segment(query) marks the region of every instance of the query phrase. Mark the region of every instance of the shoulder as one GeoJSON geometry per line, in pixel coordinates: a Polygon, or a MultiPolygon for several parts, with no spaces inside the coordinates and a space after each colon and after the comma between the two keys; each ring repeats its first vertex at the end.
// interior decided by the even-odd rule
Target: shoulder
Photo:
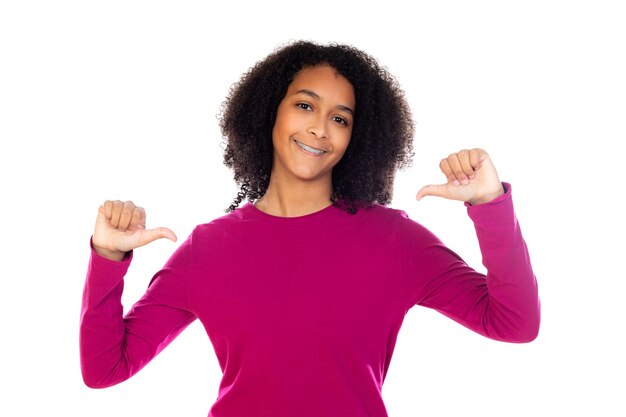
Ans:
{"type": "Polygon", "coordinates": [[[410,219],[408,215],[404,210],[390,207],[376,203],[371,206],[359,209],[356,216],[361,218],[362,224],[368,228],[384,230],[398,235],[402,233],[403,229],[413,226],[416,227],[420,227],[418,223],[410,219]]]}
{"type": "Polygon", "coordinates": [[[357,215],[361,215],[363,218],[379,222],[388,222],[395,223],[399,225],[404,219],[408,219],[408,215],[403,209],[392,208],[381,204],[375,203],[368,207],[358,209],[357,215]]]}
{"type": "Polygon", "coordinates": [[[194,245],[198,243],[203,244],[210,241],[213,242],[221,240],[224,235],[229,233],[232,229],[237,227],[245,221],[246,217],[247,206],[245,206],[236,209],[236,210],[215,218],[209,222],[198,224],[193,230],[190,238],[194,241],[194,245]]]}
{"type": "Polygon", "coordinates": [[[378,204],[376,204],[370,208],[368,214],[373,218],[389,227],[393,225],[398,231],[400,238],[404,240],[413,240],[421,242],[430,241],[439,242],[439,240],[431,231],[416,220],[411,218],[404,209],[392,208],[378,204]]]}
{"type": "Polygon", "coordinates": [[[424,247],[432,245],[437,245],[442,242],[428,229],[416,220],[410,218],[407,212],[402,209],[389,207],[379,204],[375,204],[369,207],[360,209],[355,216],[360,217],[363,219],[358,225],[360,229],[365,229],[368,235],[387,244],[393,244],[397,243],[404,247],[410,248],[413,253],[421,251],[424,247]]]}
{"type": "Polygon", "coordinates": [[[359,208],[356,215],[360,215],[380,219],[396,219],[406,214],[403,210],[389,207],[378,203],[373,203],[372,205],[364,207],[359,208]]]}

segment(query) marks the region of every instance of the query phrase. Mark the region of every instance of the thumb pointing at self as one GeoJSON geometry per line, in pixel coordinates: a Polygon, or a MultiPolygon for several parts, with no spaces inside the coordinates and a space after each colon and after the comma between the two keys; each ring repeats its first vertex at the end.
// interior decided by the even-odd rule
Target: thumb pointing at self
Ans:
{"type": "Polygon", "coordinates": [[[168,228],[162,227],[152,229],[144,230],[141,235],[140,246],[142,246],[152,242],[152,241],[163,238],[166,238],[176,243],[177,238],[174,232],[168,228]]]}
{"type": "Polygon", "coordinates": [[[177,238],[173,231],[164,227],[145,229],[146,217],[145,210],[141,207],[136,207],[132,201],[123,202],[115,199],[115,201],[106,201],[99,209],[92,240],[93,247],[99,253],[109,258],[118,260],[122,259],[125,253],[161,238],[166,238],[175,242],[177,238]]]}
{"type": "Polygon", "coordinates": [[[446,190],[447,184],[443,184],[441,185],[426,185],[420,189],[416,196],[417,201],[420,201],[423,197],[428,196],[433,196],[446,197],[446,190]]]}
{"type": "Polygon", "coordinates": [[[468,150],[462,150],[441,160],[440,169],[447,179],[447,184],[431,185],[426,185],[417,193],[416,198],[419,202],[424,196],[436,196],[454,200],[464,201],[473,204],[481,204],[491,200],[504,193],[500,180],[491,159],[486,151],[478,148],[468,150]]]}

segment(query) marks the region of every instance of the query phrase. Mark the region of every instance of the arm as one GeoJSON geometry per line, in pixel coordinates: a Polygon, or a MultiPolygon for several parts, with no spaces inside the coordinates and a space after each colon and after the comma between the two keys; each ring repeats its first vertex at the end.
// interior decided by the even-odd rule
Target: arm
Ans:
{"type": "Polygon", "coordinates": [[[540,308],[536,281],[526,246],[514,214],[510,185],[505,183],[506,193],[490,202],[477,206],[468,206],[468,213],[474,222],[487,275],[483,275],[470,267],[455,253],[443,245],[440,240],[421,226],[407,218],[403,219],[404,254],[410,287],[410,303],[433,308],[478,333],[496,340],[511,342],[529,342],[535,339],[539,330],[540,308]]]}
{"type": "Polygon", "coordinates": [[[134,204],[127,218],[135,218],[138,222],[133,225],[131,219],[125,225],[121,215],[116,219],[104,208],[108,202],[100,208],[92,242],[92,250],[83,295],[80,326],[80,348],[81,368],[86,385],[95,388],[107,387],[123,381],[137,372],[176,337],[195,317],[186,306],[184,277],[189,275],[191,244],[191,238],[186,241],[155,276],[145,294],[124,317],[121,302],[123,279],[132,259],[132,249],[138,246],[128,241],[142,242],[141,237],[137,239],[136,233],[151,232],[145,230],[145,215],[133,215],[134,204]],[[117,242],[110,247],[97,246],[98,241],[101,245],[111,242],[117,242]],[[125,230],[120,231],[120,223],[125,230]]]}
{"type": "Polygon", "coordinates": [[[535,338],[539,330],[540,312],[537,285],[526,246],[514,213],[510,185],[501,183],[489,155],[480,149],[458,151],[441,161],[440,167],[448,180],[447,184],[424,186],[418,194],[417,199],[430,195],[451,199],[465,201],[469,216],[474,222],[487,275],[480,274],[465,264],[461,258],[442,244],[435,236],[407,218],[403,223],[406,243],[407,267],[411,275],[420,277],[417,292],[412,294],[412,301],[435,309],[483,335],[499,340],[514,342],[528,342],[535,338]]]}

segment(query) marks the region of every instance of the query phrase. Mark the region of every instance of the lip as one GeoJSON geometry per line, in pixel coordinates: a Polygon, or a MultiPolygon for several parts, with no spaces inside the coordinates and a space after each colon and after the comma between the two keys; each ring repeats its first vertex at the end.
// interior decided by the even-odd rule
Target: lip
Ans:
{"type": "Polygon", "coordinates": [[[328,152],[324,149],[322,149],[316,148],[307,144],[296,139],[293,139],[296,146],[299,149],[303,152],[309,155],[320,157],[318,156],[322,156],[328,152]],[[311,152],[304,149],[300,146],[299,147],[298,142],[302,144],[317,150],[323,151],[324,152],[319,154],[311,152]]]}

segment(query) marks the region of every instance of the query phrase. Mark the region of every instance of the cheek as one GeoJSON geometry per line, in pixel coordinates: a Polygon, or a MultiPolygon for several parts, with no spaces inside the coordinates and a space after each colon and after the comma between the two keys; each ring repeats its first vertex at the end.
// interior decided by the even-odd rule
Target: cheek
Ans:
{"type": "Polygon", "coordinates": [[[344,154],[347,149],[351,141],[351,135],[352,131],[350,130],[347,134],[346,133],[342,139],[342,147],[344,154]]]}
{"type": "Polygon", "coordinates": [[[285,124],[289,117],[285,114],[286,112],[285,104],[281,102],[278,107],[277,110],[274,123],[273,129],[273,133],[279,132],[279,131],[283,130],[285,124]]]}
{"type": "Polygon", "coordinates": [[[281,123],[281,121],[277,119],[273,127],[272,132],[272,143],[274,147],[281,146],[281,143],[285,140],[283,139],[286,134],[287,129],[284,123],[281,123]]]}

